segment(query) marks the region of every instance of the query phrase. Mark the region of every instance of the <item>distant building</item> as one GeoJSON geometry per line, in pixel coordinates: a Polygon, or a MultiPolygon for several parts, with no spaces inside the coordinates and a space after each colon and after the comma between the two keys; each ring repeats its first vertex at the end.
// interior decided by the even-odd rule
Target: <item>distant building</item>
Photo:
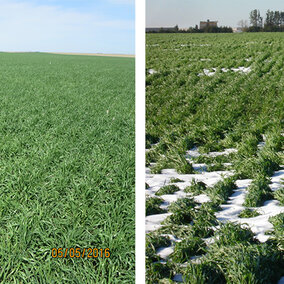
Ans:
{"type": "Polygon", "coordinates": [[[241,27],[235,27],[237,28],[233,28],[233,32],[235,33],[239,33],[243,32],[243,28],[241,27]]]}
{"type": "Polygon", "coordinates": [[[200,29],[205,29],[207,27],[217,27],[217,21],[210,21],[209,19],[206,21],[200,21],[200,29]]]}
{"type": "Polygon", "coordinates": [[[174,27],[153,27],[155,28],[150,27],[146,28],[146,33],[151,33],[166,32],[174,32],[178,31],[178,27],[176,26],[174,27]]]}

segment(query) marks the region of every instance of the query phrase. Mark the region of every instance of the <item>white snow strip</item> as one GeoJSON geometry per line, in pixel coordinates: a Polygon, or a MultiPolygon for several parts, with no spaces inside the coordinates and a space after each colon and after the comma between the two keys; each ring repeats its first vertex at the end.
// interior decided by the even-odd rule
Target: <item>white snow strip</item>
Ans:
{"type": "MultiPolygon", "coordinates": [[[[237,72],[242,73],[248,74],[249,73],[252,71],[251,68],[252,67],[246,67],[240,66],[240,67],[228,69],[226,68],[221,68],[221,71],[225,73],[229,71],[237,72]]],[[[211,76],[215,75],[215,74],[217,70],[217,68],[210,68],[214,71],[212,71],[209,69],[203,69],[203,71],[206,76],[211,76]]],[[[200,76],[204,74],[203,73],[199,73],[198,75],[200,76]]]]}
{"type": "MultiPolygon", "coordinates": [[[[271,182],[273,182],[269,185],[272,191],[275,191],[276,190],[284,187],[284,170],[280,170],[276,172],[275,172],[271,179],[271,182]]],[[[280,166],[283,167],[284,167],[284,166],[280,166]]]]}
{"type": "Polygon", "coordinates": [[[197,147],[195,147],[187,151],[186,152],[186,158],[191,159],[191,158],[195,158],[200,156],[213,157],[224,155],[228,155],[232,153],[236,153],[237,151],[237,149],[231,148],[225,149],[224,151],[220,152],[210,152],[207,154],[200,154],[197,147]]]}
{"type": "Polygon", "coordinates": [[[202,163],[198,163],[200,164],[192,164],[193,169],[197,172],[201,173],[206,172],[207,168],[206,164],[202,163]]]}
{"type": "Polygon", "coordinates": [[[251,68],[250,67],[246,67],[240,66],[242,67],[235,68],[231,68],[232,71],[237,72],[241,72],[246,74],[251,72],[251,68]]]}
{"type": "Polygon", "coordinates": [[[225,72],[231,71],[229,69],[225,68],[221,68],[221,71],[227,73],[225,72]]]}
{"type": "Polygon", "coordinates": [[[216,71],[216,68],[212,68],[214,71],[213,72],[208,69],[203,69],[204,74],[207,76],[211,76],[215,75],[216,71]]]}
{"type": "Polygon", "coordinates": [[[173,213],[166,213],[162,214],[158,214],[147,216],[146,215],[145,221],[146,229],[146,233],[159,229],[161,226],[161,222],[165,220],[166,218],[172,214],[173,213]]]}
{"type": "MultiPolygon", "coordinates": [[[[164,169],[161,174],[151,174],[149,169],[146,169],[146,182],[150,187],[144,191],[146,191],[146,196],[154,197],[156,192],[162,187],[169,184],[172,178],[178,178],[185,181],[181,183],[177,183],[177,186],[181,189],[173,194],[168,194],[160,196],[164,202],[160,207],[165,209],[173,202],[174,202],[180,198],[190,197],[191,195],[184,192],[184,190],[186,187],[191,185],[193,179],[204,182],[207,186],[212,186],[222,179],[223,177],[231,174],[232,173],[227,171],[213,172],[204,172],[197,174],[179,174],[173,169],[164,169]]],[[[166,213],[162,214],[158,214],[154,215],[146,216],[146,232],[154,231],[161,227],[161,222],[165,220],[167,216],[171,215],[173,213],[166,213]]],[[[201,203],[210,201],[209,197],[204,194],[193,197],[195,201],[201,203]]]]}
{"type": "Polygon", "coordinates": [[[230,148],[226,149],[222,152],[211,152],[207,154],[204,154],[209,157],[214,157],[224,155],[229,155],[231,153],[236,153],[237,151],[238,150],[233,148],[230,148]]]}
{"type": "Polygon", "coordinates": [[[203,203],[211,201],[210,200],[210,198],[205,194],[201,194],[197,196],[194,196],[194,200],[199,203],[203,203]]]}
{"type": "Polygon", "coordinates": [[[153,74],[157,73],[157,71],[153,69],[149,69],[148,72],[149,74],[153,74]]]}
{"type": "Polygon", "coordinates": [[[166,259],[170,256],[169,255],[173,253],[174,251],[174,246],[169,246],[171,247],[166,247],[158,248],[157,251],[157,256],[158,254],[161,258],[166,259]]]}
{"type": "Polygon", "coordinates": [[[197,157],[201,155],[199,152],[197,147],[195,147],[187,151],[186,152],[186,157],[190,158],[197,157]]]}
{"type": "MultiPolygon", "coordinates": [[[[251,180],[240,180],[235,183],[237,183],[238,189],[234,191],[234,194],[230,197],[228,203],[220,206],[223,210],[215,213],[217,219],[223,222],[236,222],[242,224],[248,224],[254,234],[255,234],[259,241],[264,242],[270,237],[264,233],[273,229],[272,224],[268,221],[269,217],[277,215],[284,212],[284,207],[279,205],[279,201],[273,200],[266,201],[263,206],[254,208],[262,215],[250,218],[239,218],[238,216],[241,211],[246,208],[241,205],[244,203],[246,192],[246,188],[250,185],[251,180]]],[[[270,186],[274,190],[280,189],[279,183],[282,178],[284,178],[284,169],[279,171],[275,172],[271,179],[272,183],[270,186]]]]}

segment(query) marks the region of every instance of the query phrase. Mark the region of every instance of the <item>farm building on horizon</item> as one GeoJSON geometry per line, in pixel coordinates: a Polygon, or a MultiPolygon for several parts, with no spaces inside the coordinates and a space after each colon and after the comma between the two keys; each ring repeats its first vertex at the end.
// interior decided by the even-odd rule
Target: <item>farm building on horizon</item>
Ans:
{"type": "Polygon", "coordinates": [[[217,22],[219,21],[210,21],[209,19],[206,21],[200,21],[200,29],[204,29],[208,27],[217,27],[217,22]]]}

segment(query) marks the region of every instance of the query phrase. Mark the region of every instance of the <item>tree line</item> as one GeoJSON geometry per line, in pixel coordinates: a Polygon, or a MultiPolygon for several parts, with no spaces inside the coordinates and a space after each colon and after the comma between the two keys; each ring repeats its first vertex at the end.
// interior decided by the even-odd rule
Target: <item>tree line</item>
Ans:
{"type": "Polygon", "coordinates": [[[273,11],[267,10],[266,15],[264,20],[262,16],[261,17],[260,11],[256,9],[255,9],[250,12],[249,18],[250,20],[250,26],[248,27],[244,27],[244,31],[251,32],[283,32],[284,30],[284,12],[280,11],[273,11]]]}
{"type": "Polygon", "coordinates": [[[218,27],[206,26],[205,28],[201,29],[196,25],[195,27],[190,27],[187,29],[180,29],[177,24],[174,28],[160,28],[159,30],[151,31],[147,32],[150,33],[232,33],[233,31],[234,30],[230,27],[224,26],[218,27]]]}

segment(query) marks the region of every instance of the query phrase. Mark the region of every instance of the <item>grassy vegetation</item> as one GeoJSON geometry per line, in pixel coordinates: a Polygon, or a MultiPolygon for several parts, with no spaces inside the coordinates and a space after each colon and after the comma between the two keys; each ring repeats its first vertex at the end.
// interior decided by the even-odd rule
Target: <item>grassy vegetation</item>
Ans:
{"type": "Polygon", "coordinates": [[[284,213],[281,213],[277,215],[269,218],[269,222],[272,223],[274,230],[274,235],[273,237],[276,242],[279,249],[282,253],[283,255],[284,249],[284,213]]]}
{"type": "Polygon", "coordinates": [[[160,198],[155,197],[151,197],[146,199],[146,216],[156,214],[160,214],[165,212],[166,211],[159,207],[163,202],[164,201],[160,198]]]}
{"type": "Polygon", "coordinates": [[[170,182],[173,183],[175,183],[184,182],[184,181],[178,178],[171,178],[170,182]]]}
{"type": "Polygon", "coordinates": [[[205,190],[206,192],[206,188],[207,188],[205,183],[200,181],[195,181],[197,180],[193,179],[191,185],[185,188],[184,191],[184,192],[188,193],[192,193],[194,195],[198,195],[204,192],[205,190]]]}
{"type": "MultiPolygon", "coordinates": [[[[283,120],[283,98],[282,94],[283,88],[282,64],[284,60],[280,51],[283,45],[283,35],[270,33],[272,34],[212,35],[195,35],[173,34],[147,35],[146,66],[158,72],[154,74],[147,74],[146,83],[146,141],[158,143],[153,150],[157,155],[166,154],[167,158],[175,153],[182,153],[193,145],[198,146],[205,151],[217,151],[231,147],[237,147],[238,143],[246,140],[243,147],[248,148],[238,150],[252,153],[256,150],[258,142],[262,140],[261,134],[276,127],[280,127],[283,120]],[[222,72],[220,68],[237,68],[240,66],[251,67],[251,73],[243,74],[239,72],[222,72]],[[198,76],[205,69],[209,69],[216,66],[218,72],[213,76],[198,76]],[[199,60],[203,58],[211,59],[205,61],[199,60]],[[269,52],[266,48],[269,43],[269,52]]],[[[163,162],[158,159],[158,164],[163,162]]]]}
{"type": "Polygon", "coordinates": [[[159,189],[156,193],[157,196],[159,196],[167,194],[171,194],[175,193],[175,192],[180,190],[178,186],[172,184],[170,185],[164,186],[159,189]]]}
{"type": "Polygon", "coordinates": [[[280,203],[280,205],[284,206],[284,188],[282,188],[278,190],[273,193],[275,199],[277,199],[280,203]]]}
{"type": "Polygon", "coordinates": [[[168,217],[167,218],[165,222],[166,223],[168,222],[180,225],[185,224],[189,224],[192,220],[192,214],[195,209],[196,203],[190,198],[181,198],[174,202],[169,206],[169,212],[170,212],[174,213],[168,217]]]}
{"type": "Polygon", "coordinates": [[[199,238],[192,235],[189,235],[188,237],[184,239],[180,242],[176,243],[174,251],[171,256],[172,260],[176,262],[181,263],[188,261],[192,256],[199,255],[205,253],[205,249],[206,245],[204,241],[203,241],[199,238]]]}
{"type": "Polygon", "coordinates": [[[167,247],[171,245],[171,241],[170,241],[169,237],[160,235],[155,233],[151,233],[153,234],[148,234],[146,237],[146,262],[149,263],[153,263],[151,262],[160,260],[160,258],[156,253],[156,249],[160,247],[167,247]]]}
{"type": "Polygon", "coordinates": [[[0,53],[1,64],[0,115],[0,221],[0,264],[1,268],[0,281],[5,283],[128,283],[134,281],[135,265],[134,242],[135,238],[134,215],[135,210],[134,197],[134,59],[42,54],[10,54],[0,53]],[[51,248],[110,248],[111,258],[91,259],[51,258],[51,248]]]}
{"type": "Polygon", "coordinates": [[[265,200],[272,199],[272,192],[269,186],[270,182],[270,180],[265,177],[261,176],[258,176],[252,183],[248,188],[248,193],[246,196],[245,203],[244,201],[244,206],[255,207],[261,206],[265,200]]]}
{"type": "Polygon", "coordinates": [[[208,194],[214,204],[219,205],[223,203],[225,203],[228,198],[233,192],[234,189],[236,189],[236,185],[235,182],[236,178],[234,177],[228,177],[230,178],[226,178],[216,183],[216,185],[211,188],[209,188],[208,194]]]}
{"type": "Polygon", "coordinates": [[[239,215],[240,218],[250,218],[259,216],[260,214],[256,211],[252,209],[246,208],[246,209],[242,211],[239,215]]]}
{"type": "MultiPolygon", "coordinates": [[[[284,275],[283,266],[283,218],[281,214],[269,220],[274,226],[271,239],[261,244],[255,237],[251,230],[232,223],[221,224],[216,220],[215,213],[220,210],[220,206],[226,203],[236,188],[236,181],[242,179],[252,179],[251,185],[247,189],[244,205],[246,209],[240,213],[239,218],[256,217],[259,213],[253,207],[262,206],[266,200],[277,199],[283,207],[283,190],[279,189],[272,193],[270,187],[270,178],[284,163],[284,96],[284,58],[282,52],[284,45],[284,34],[275,33],[235,34],[146,34],[146,132],[147,164],[156,163],[151,169],[152,173],[159,173],[166,168],[173,168],[183,174],[195,174],[194,164],[205,164],[208,172],[230,170],[232,175],[211,186],[195,181],[183,191],[193,195],[205,194],[212,200],[207,203],[187,206],[171,209],[173,213],[156,233],[163,234],[172,234],[182,240],[166,263],[178,266],[182,262],[188,262],[188,266],[182,271],[186,283],[275,283],[284,275]],[[190,260],[190,257],[201,253],[197,252],[202,239],[214,236],[214,243],[202,248],[204,253],[198,263],[190,260]],[[196,147],[201,155],[192,158],[186,151],[196,147]],[[215,155],[208,152],[221,151],[234,147],[237,151],[215,155]],[[247,72],[233,70],[238,67],[247,68],[247,72]],[[150,68],[157,72],[149,72],[150,68]],[[188,237],[193,240],[187,242],[188,237]],[[208,72],[213,72],[207,77],[208,72]]],[[[152,272],[151,266],[147,266],[147,279],[149,283],[157,283],[152,272]]],[[[170,278],[176,270],[172,269],[170,273],[162,276],[170,278]]],[[[178,204],[182,205],[182,200],[178,200],[178,204]]]]}

